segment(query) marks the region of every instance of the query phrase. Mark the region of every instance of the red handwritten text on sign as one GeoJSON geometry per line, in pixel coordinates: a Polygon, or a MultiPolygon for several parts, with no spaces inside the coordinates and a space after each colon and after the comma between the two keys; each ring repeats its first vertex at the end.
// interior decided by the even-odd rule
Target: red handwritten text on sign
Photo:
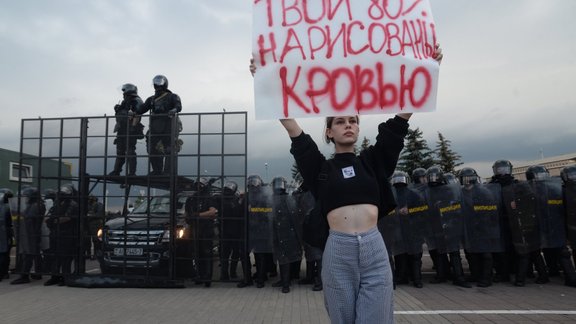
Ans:
{"type": "Polygon", "coordinates": [[[352,0],[255,0],[254,5],[254,55],[258,68],[255,82],[257,118],[276,118],[344,114],[390,112],[402,110],[413,111],[420,109],[427,111],[434,110],[437,69],[437,64],[431,59],[436,41],[435,30],[427,0],[355,0],[352,5],[352,0]]]}

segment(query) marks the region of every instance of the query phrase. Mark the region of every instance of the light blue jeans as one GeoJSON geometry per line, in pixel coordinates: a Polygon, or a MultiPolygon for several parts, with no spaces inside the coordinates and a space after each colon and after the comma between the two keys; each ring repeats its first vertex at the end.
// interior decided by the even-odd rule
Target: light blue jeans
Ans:
{"type": "Polygon", "coordinates": [[[393,310],[393,278],[385,244],[379,230],[375,227],[369,231],[355,235],[330,230],[322,261],[322,277],[325,303],[331,323],[340,323],[344,324],[357,323],[394,323],[393,310]]]}

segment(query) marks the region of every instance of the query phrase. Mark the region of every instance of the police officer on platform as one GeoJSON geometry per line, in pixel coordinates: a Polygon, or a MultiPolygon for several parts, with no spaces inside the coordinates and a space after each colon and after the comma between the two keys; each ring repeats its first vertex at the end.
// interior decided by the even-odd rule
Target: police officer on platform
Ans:
{"type": "Polygon", "coordinates": [[[143,138],[143,126],[140,122],[140,117],[134,116],[141,108],[143,103],[137,92],[137,88],[134,84],[127,83],[122,86],[123,98],[122,102],[114,107],[115,111],[116,123],[114,130],[117,135],[114,143],[116,146],[116,158],[113,170],[107,175],[112,176],[120,176],[123,165],[127,160],[127,176],[135,176],[137,159],[136,158],[136,143],[138,138],[143,138]]]}
{"type": "Polygon", "coordinates": [[[178,131],[172,129],[172,118],[182,110],[181,100],[179,96],[168,89],[168,79],[162,75],[158,75],[153,78],[153,85],[155,90],[155,94],[147,99],[141,108],[137,111],[140,115],[150,110],[149,136],[148,145],[150,155],[149,160],[152,169],[150,175],[156,175],[169,174],[171,168],[170,157],[173,149],[175,149],[172,134],[173,131],[178,131]]]}

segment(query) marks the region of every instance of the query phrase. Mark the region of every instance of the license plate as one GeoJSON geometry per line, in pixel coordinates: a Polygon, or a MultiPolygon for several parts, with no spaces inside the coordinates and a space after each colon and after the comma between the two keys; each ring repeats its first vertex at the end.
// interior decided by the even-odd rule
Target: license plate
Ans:
{"type": "Polygon", "coordinates": [[[114,255],[119,256],[127,255],[128,256],[139,256],[143,255],[143,249],[141,248],[114,248],[114,255]]]}

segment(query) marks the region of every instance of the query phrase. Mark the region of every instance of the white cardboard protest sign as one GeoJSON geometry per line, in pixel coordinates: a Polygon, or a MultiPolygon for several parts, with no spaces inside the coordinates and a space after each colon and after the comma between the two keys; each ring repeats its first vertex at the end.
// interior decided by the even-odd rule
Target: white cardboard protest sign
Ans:
{"type": "Polygon", "coordinates": [[[435,110],[439,65],[432,57],[436,40],[435,28],[429,0],[253,0],[253,57],[258,70],[254,78],[256,113],[256,119],[266,119],[408,112],[426,112],[435,110]]]}

